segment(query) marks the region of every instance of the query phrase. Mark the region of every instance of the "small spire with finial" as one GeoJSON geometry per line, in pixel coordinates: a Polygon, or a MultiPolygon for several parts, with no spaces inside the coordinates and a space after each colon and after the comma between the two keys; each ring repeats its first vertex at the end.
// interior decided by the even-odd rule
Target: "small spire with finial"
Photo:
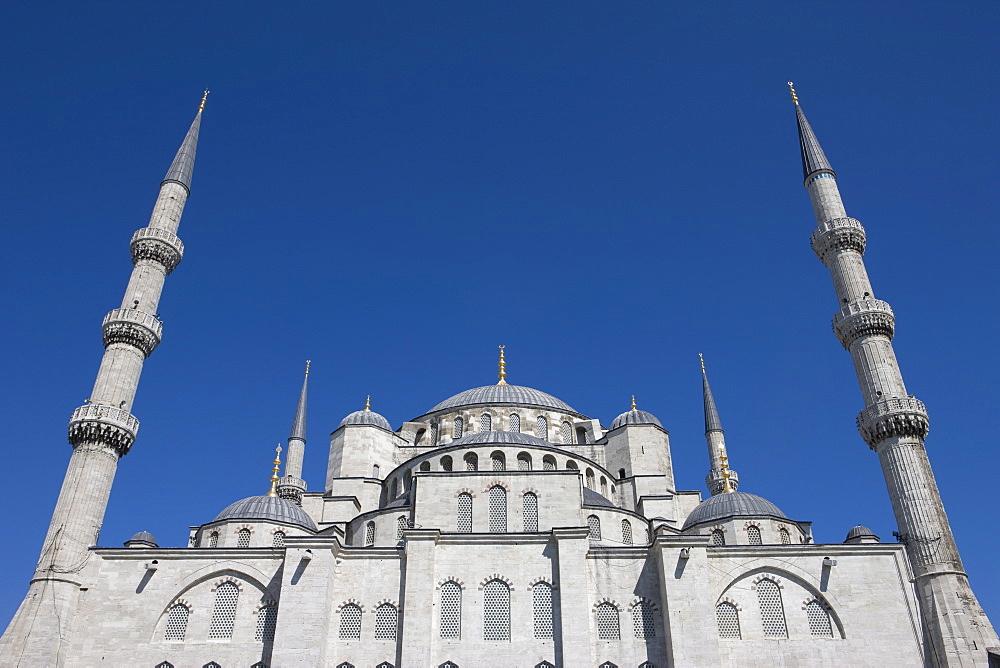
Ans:
{"type": "Polygon", "coordinates": [[[204,110],[208,94],[211,92],[206,88],[197,111],[201,112],[204,110]]]}
{"type": "Polygon", "coordinates": [[[787,85],[789,86],[790,92],[793,102],[797,105],[799,104],[799,100],[796,93],[793,82],[788,80],[787,85]]]}
{"type": "Polygon", "coordinates": [[[305,375],[309,376],[310,370],[311,360],[306,360],[305,375]]]}
{"type": "Polygon", "coordinates": [[[280,443],[276,449],[276,456],[273,463],[272,475],[271,475],[270,480],[271,486],[267,496],[278,498],[277,488],[277,484],[279,481],[278,473],[280,469],[281,460],[280,459],[280,454],[282,450],[280,443]]]}
{"type": "Polygon", "coordinates": [[[704,373],[706,370],[704,361],[702,353],[699,353],[699,358],[702,372],[704,373]]]}
{"type": "Polygon", "coordinates": [[[637,410],[635,398],[635,395],[631,395],[631,410],[633,411],[637,410]]]}
{"type": "Polygon", "coordinates": [[[499,377],[498,385],[507,385],[506,378],[506,365],[504,353],[505,345],[499,345],[499,361],[498,365],[499,369],[498,377],[499,377]]]}
{"type": "Polygon", "coordinates": [[[721,476],[723,479],[723,486],[722,493],[731,493],[736,492],[730,481],[731,473],[728,466],[728,457],[725,455],[719,455],[720,462],[721,476]]]}
{"type": "Polygon", "coordinates": [[[370,395],[366,395],[366,401],[364,409],[366,411],[370,411],[370,395]]]}

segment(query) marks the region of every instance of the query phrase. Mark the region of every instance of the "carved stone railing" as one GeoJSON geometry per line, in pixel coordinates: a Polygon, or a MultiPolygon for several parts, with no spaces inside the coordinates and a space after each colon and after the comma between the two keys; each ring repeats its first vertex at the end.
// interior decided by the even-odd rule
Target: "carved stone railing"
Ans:
{"type": "MultiPolygon", "coordinates": [[[[725,478],[719,469],[712,469],[706,477],[706,485],[712,495],[717,495],[723,492],[725,488],[725,478]]],[[[730,486],[732,491],[737,491],[739,486],[739,477],[736,471],[729,469],[730,474],[729,479],[730,486]]]]}
{"type": "Polygon", "coordinates": [[[830,254],[837,251],[846,250],[854,250],[863,255],[866,247],[866,236],[864,228],[858,220],[851,218],[835,218],[820,224],[811,236],[811,245],[818,258],[825,264],[830,254]]]}
{"type": "Polygon", "coordinates": [[[285,476],[280,478],[277,484],[277,491],[279,498],[289,500],[301,505],[302,497],[307,488],[306,482],[302,479],[291,476],[285,476]]]}
{"type": "Polygon", "coordinates": [[[147,227],[139,229],[134,233],[130,243],[133,265],[141,259],[147,259],[155,261],[163,265],[167,274],[171,273],[180,262],[183,256],[184,246],[180,239],[172,233],[160,228],[147,227]]]}
{"type": "Polygon", "coordinates": [[[833,331],[845,349],[849,349],[850,345],[862,336],[883,335],[891,339],[894,334],[894,313],[887,302],[872,298],[853,301],[846,305],[835,314],[832,321],[833,331]]]}
{"type": "Polygon", "coordinates": [[[89,444],[100,444],[114,448],[122,456],[127,453],[134,441],[139,428],[139,421],[129,411],[111,406],[88,404],[74,409],[68,428],[68,441],[74,446],[89,444]]]}
{"type": "Polygon", "coordinates": [[[862,436],[872,449],[880,442],[891,437],[905,437],[909,436],[925,438],[929,430],[929,419],[925,405],[920,401],[912,397],[892,398],[877,402],[861,411],[857,417],[857,425],[862,436]]]}
{"type": "Polygon", "coordinates": [[[124,343],[140,349],[147,358],[160,342],[162,335],[162,323],[155,316],[136,309],[121,308],[110,311],[101,324],[105,348],[113,343],[124,343]]]}

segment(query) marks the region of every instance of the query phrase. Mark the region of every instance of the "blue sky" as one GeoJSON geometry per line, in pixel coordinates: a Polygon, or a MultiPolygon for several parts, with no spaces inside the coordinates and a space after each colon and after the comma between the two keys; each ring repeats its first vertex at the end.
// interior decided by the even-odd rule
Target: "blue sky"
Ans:
{"type": "Polygon", "coordinates": [[[669,428],[678,486],[702,491],[706,466],[697,353],[704,352],[742,489],[767,497],[795,519],[813,521],[818,542],[841,542],[850,526],[863,522],[888,542],[896,529],[876,457],[858,437],[853,417],[863,407],[851,362],[829,330],[836,304],[828,274],[807,245],[814,221],[801,178],[793,110],[784,81],[794,78],[803,105],[837,173],[848,211],[869,230],[868,266],[876,292],[897,311],[896,349],[909,390],[927,403],[932,421],[928,450],[974,588],[994,622],[1000,621],[1000,585],[994,575],[1000,536],[992,527],[997,446],[996,263],[997,3],[508,3],[68,3],[41,2],[8,7],[0,50],[5,60],[0,198],[5,226],[3,327],[8,543],[0,576],[0,623],[6,623],[24,594],[69,456],[64,424],[90,391],[101,354],[100,318],[119,303],[130,269],[127,240],[146,223],[159,184],[205,87],[211,87],[191,196],[179,233],[186,245],[185,262],[168,278],[161,306],[165,340],[147,363],[134,408],[143,428],[133,451],[121,462],[100,542],[117,546],[138,530],[152,531],[163,545],[184,545],[188,526],[210,521],[228,502],[265,491],[275,443],[288,437],[304,359],[314,360],[305,475],[313,490],[323,485],[329,432],[370,393],[374,407],[396,426],[462,389],[495,382],[496,345],[507,345],[508,381],[545,390],[608,425],[634,395],[669,428]]]}

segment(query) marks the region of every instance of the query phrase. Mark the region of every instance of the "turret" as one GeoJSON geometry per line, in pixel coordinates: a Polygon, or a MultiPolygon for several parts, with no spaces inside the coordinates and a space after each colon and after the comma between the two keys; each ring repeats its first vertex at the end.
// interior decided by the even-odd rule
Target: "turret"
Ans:
{"type": "Polygon", "coordinates": [[[711,494],[715,495],[726,491],[731,492],[736,491],[739,485],[738,474],[728,467],[728,458],[722,425],[714,398],[709,383],[703,357],[699,354],[702,377],[705,426],[705,435],[709,453],[710,471],[706,479],[706,484],[711,494]]]}
{"type": "Polygon", "coordinates": [[[308,381],[311,361],[307,360],[304,376],[297,407],[288,441],[288,449],[285,467],[285,476],[281,478],[277,487],[277,492],[280,498],[287,499],[301,505],[302,496],[308,487],[302,477],[302,470],[306,437],[306,412],[308,381]]]}

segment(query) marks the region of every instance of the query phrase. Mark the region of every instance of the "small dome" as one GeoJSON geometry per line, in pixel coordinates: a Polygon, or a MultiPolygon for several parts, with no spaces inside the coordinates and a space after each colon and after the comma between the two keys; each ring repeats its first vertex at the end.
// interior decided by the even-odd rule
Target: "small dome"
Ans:
{"type": "Polygon", "coordinates": [[[528,434],[519,432],[497,431],[489,431],[487,432],[477,432],[452,441],[448,445],[502,444],[521,445],[527,445],[551,447],[551,444],[544,440],[528,434]]]}
{"type": "Polygon", "coordinates": [[[611,430],[627,425],[655,425],[662,428],[661,422],[652,414],[646,411],[633,409],[617,416],[611,426],[611,430]]]}
{"type": "Polygon", "coordinates": [[[236,502],[224,509],[212,522],[216,522],[229,520],[268,521],[294,525],[313,531],[317,530],[315,523],[298,505],[285,499],[265,495],[249,497],[236,502]]]}
{"type": "Polygon", "coordinates": [[[507,384],[486,386],[470,389],[459,393],[439,403],[429,410],[428,414],[444,410],[477,405],[511,405],[535,407],[553,409],[558,411],[580,415],[576,410],[556,397],[532,388],[507,384]]]}
{"type": "Polygon", "coordinates": [[[733,517],[751,517],[768,516],[783,519],[788,519],[786,515],[776,506],[769,501],[758,496],[744,492],[720,493],[701,502],[690,514],[684,524],[683,530],[705,523],[733,517]]]}
{"type": "Polygon", "coordinates": [[[155,537],[150,533],[146,531],[140,531],[131,537],[124,545],[127,547],[158,547],[155,537]]]}
{"type": "Polygon", "coordinates": [[[341,421],[339,426],[352,425],[370,425],[379,427],[389,431],[393,431],[390,424],[386,418],[379,414],[369,409],[363,409],[349,414],[341,421]]]}
{"type": "Polygon", "coordinates": [[[864,538],[874,539],[876,542],[880,540],[878,536],[876,536],[872,530],[862,525],[858,525],[850,529],[846,537],[845,542],[850,542],[857,539],[864,538]]]}

